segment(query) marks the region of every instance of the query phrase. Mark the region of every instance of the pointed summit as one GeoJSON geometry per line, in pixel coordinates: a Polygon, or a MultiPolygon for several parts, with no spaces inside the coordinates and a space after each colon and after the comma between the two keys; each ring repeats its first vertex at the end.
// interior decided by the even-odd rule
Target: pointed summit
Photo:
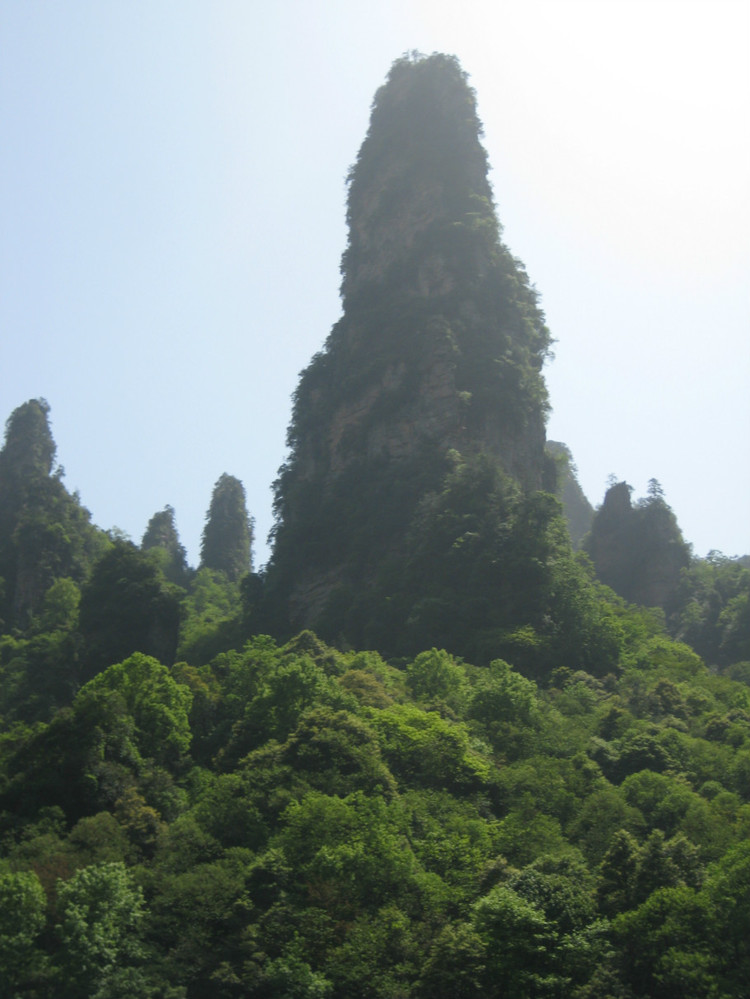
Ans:
{"type": "Polygon", "coordinates": [[[403,550],[421,502],[439,490],[458,461],[486,454],[514,487],[526,491],[542,488],[549,464],[544,454],[546,391],[541,372],[550,338],[524,269],[503,244],[493,204],[474,93],[454,56],[408,56],[397,61],[374,99],[369,130],[350,174],[348,205],[349,241],[341,263],[343,316],[301,377],[288,436],[290,455],[277,480],[275,546],[269,573],[270,590],[287,603],[292,626],[313,626],[361,642],[360,626],[339,624],[352,601],[351,588],[365,589],[381,578],[387,560],[403,550]]]}
{"type": "Polygon", "coordinates": [[[364,297],[379,296],[383,288],[406,299],[444,295],[467,281],[482,277],[489,269],[499,233],[487,173],[487,157],[479,140],[482,130],[476,112],[474,94],[455,58],[437,54],[429,58],[403,58],[393,65],[386,84],[375,94],[369,130],[350,175],[348,212],[349,242],[342,263],[342,294],[346,312],[364,297]]]}

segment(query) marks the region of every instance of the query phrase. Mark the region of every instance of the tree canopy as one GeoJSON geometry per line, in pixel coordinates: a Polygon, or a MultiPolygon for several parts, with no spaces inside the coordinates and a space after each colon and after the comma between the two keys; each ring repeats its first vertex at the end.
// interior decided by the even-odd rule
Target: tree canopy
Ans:
{"type": "Polygon", "coordinates": [[[546,392],[540,370],[550,337],[525,271],[500,241],[473,94],[454,57],[411,55],[397,61],[374,102],[370,126],[349,182],[349,240],[342,264],[344,315],[302,377],[295,398],[288,459],[279,476],[273,555],[267,571],[251,572],[252,526],[240,481],[224,473],[212,492],[197,572],[188,568],[170,505],[150,518],[140,546],[98,529],[62,484],[44,400],[33,400],[12,413],[0,459],[0,887],[0,999],[474,999],[739,999],[750,980],[750,571],[736,559],[693,559],[657,481],[634,506],[627,483],[614,483],[591,525],[584,553],[574,551],[551,473],[557,460],[544,451],[546,392]]]}

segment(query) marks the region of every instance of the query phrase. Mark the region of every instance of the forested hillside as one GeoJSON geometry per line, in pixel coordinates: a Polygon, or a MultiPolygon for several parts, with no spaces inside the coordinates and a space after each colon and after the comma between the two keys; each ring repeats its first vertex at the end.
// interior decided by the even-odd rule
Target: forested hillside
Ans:
{"type": "Polygon", "coordinates": [[[241,481],[224,473],[208,497],[200,563],[189,567],[172,506],[153,513],[140,542],[95,527],[80,498],[66,489],[44,399],[30,400],[8,416],[0,469],[0,999],[475,999],[744,999],[750,992],[750,570],[740,559],[694,558],[656,479],[647,498],[633,503],[628,483],[613,483],[597,512],[581,493],[568,449],[544,443],[545,388],[540,371],[549,335],[522,266],[500,241],[472,93],[455,59],[399,59],[375,100],[371,126],[350,180],[350,238],[343,264],[344,316],[301,379],[292,417],[289,455],[276,486],[278,521],[268,570],[253,571],[253,525],[241,481]]]}
{"type": "MultiPolygon", "coordinates": [[[[433,648],[387,662],[377,651],[336,651],[306,631],[281,647],[271,636],[239,637],[236,647],[211,653],[225,638],[244,635],[242,593],[225,571],[201,568],[183,588],[169,583],[158,560],[124,541],[102,538],[106,550],[79,585],[66,577],[49,586],[38,617],[2,637],[0,764],[0,995],[33,997],[402,996],[741,997],[749,981],[750,803],[750,663],[710,670],[690,647],[667,637],[662,613],[633,607],[600,588],[589,610],[609,622],[613,645],[611,668],[599,677],[579,667],[573,651],[536,681],[499,657],[480,667],[433,648]],[[178,608],[177,656],[146,655],[147,639],[114,614],[113,591],[170,622],[170,599],[178,608]],[[109,607],[111,629],[86,623],[85,607],[109,607]],[[116,558],[118,573],[103,571],[116,558]]],[[[701,580],[687,607],[720,590],[727,563],[693,565],[701,580]]],[[[732,573],[746,597],[750,573],[732,573]]]]}

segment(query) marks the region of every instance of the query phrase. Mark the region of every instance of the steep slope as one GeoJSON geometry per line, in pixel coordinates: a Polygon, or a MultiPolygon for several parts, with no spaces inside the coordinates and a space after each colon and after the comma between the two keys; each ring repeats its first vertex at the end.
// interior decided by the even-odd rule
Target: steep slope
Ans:
{"type": "Polygon", "coordinates": [[[556,461],[558,468],[558,478],[556,494],[563,504],[563,511],[574,548],[579,548],[583,539],[591,529],[594,511],[577,478],[577,472],[570,449],[563,443],[547,440],[546,450],[556,461]]]}
{"type": "Polygon", "coordinates": [[[523,267],[500,241],[473,92],[455,58],[442,55],[397,60],[374,101],[369,130],[349,179],[349,242],[342,261],[343,316],[303,374],[296,394],[288,441],[291,452],[276,484],[277,523],[268,581],[278,606],[286,606],[293,627],[318,626],[325,618],[333,629],[344,590],[372,585],[387,559],[403,549],[421,500],[442,488],[458,457],[486,455],[525,493],[551,485],[551,461],[544,454],[546,394],[541,368],[550,342],[547,328],[523,267]]]}

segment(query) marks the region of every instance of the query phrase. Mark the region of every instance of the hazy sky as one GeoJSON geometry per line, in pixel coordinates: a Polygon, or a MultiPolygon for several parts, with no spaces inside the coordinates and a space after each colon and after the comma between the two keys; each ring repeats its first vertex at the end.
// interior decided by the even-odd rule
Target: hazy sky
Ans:
{"type": "Polygon", "coordinates": [[[139,542],[150,516],[170,503],[193,565],[213,486],[224,471],[242,479],[256,524],[256,562],[266,561],[273,481],[285,454],[285,437],[296,380],[339,316],[339,260],[345,245],[345,176],[365,135],[372,98],[394,59],[410,49],[455,53],[475,86],[504,239],[536,284],[556,346],[546,373],[553,409],[547,436],[569,444],[588,498],[600,504],[610,473],[630,482],[639,497],[655,476],[696,552],[750,553],[750,4],[745,0],[464,0],[460,3],[410,0],[90,0],[0,0],[0,419],[30,397],[48,399],[59,460],[99,527],[119,526],[139,542]]]}

